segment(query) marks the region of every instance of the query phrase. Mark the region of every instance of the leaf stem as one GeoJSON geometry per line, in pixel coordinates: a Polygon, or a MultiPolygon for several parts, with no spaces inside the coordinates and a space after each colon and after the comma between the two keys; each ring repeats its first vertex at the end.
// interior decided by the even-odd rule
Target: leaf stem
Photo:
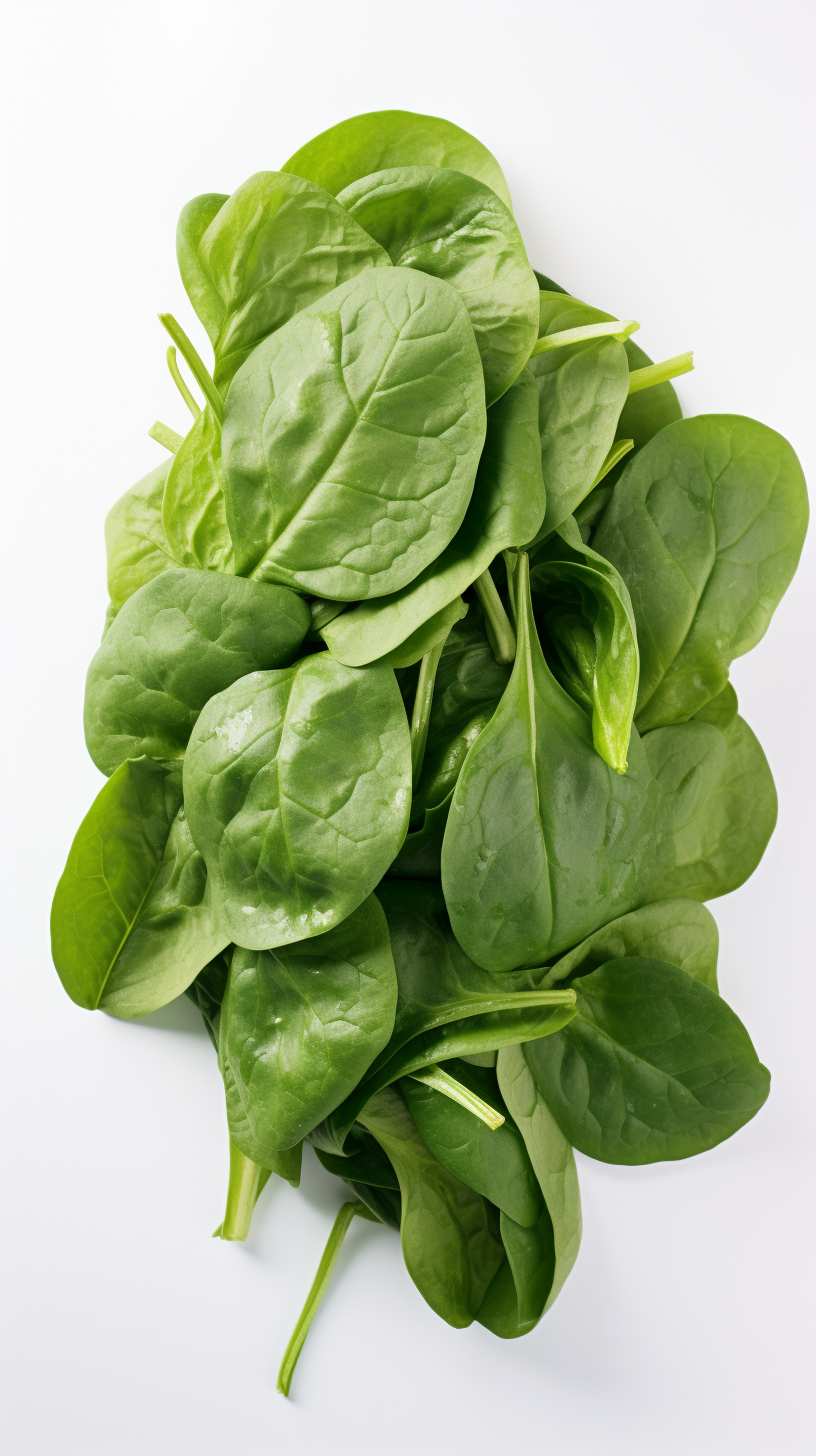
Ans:
{"type": "Polygon", "coordinates": [[[173,454],[177,453],[183,441],[183,437],[160,421],[156,421],[148,431],[148,435],[173,454]]]}
{"type": "Polygon", "coordinates": [[[634,441],[630,439],[621,439],[614,442],[607,454],[592,484],[592,490],[603,480],[628,452],[634,448],[634,441]]]}
{"type": "Polygon", "coordinates": [[[268,1172],[245,1156],[230,1138],[230,1168],[226,1210],[219,1234],[222,1239],[230,1241],[242,1241],[247,1238],[254,1208],[261,1185],[261,1177],[266,1172],[265,1184],[269,1176],[268,1172]]]}
{"type": "Polygon", "coordinates": [[[195,420],[201,412],[200,407],[189,389],[180,372],[177,361],[176,349],[172,345],[168,347],[166,356],[169,370],[174,381],[181,395],[191,412],[195,420]]]}
{"type": "Polygon", "coordinates": [[[312,1322],[329,1283],[347,1231],[355,1214],[374,1222],[380,1222],[376,1215],[360,1202],[347,1202],[342,1205],[337,1215],[326,1245],[313,1283],[282,1360],[276,1387],[283,1395],[288,1396],[292,1378],[300,1353],[312,1322]]]}
{"type": "Polygon", "coordinates": [[[158,315],[160,321],[181,353],[209,404],[219,424],[223,421],[223,400],[201,358],[191,341],[173,316],[167,312],[158,315]]]}
{"type": "Polygon", "coordinates": [[[633,321],[613,320],[575,327],[540,337],[532,349],[530,357],[535,357],[563,346],[601,338],[610,337],[623,342],[640,328],[639,322],[633,321]]]}
{"type": "Polygon", "coordinates": [[[413,707],[410,732],[413,788],[416,790],[421,773],[427,740],[436,673],[445,643],[444,639],[422,657],[413,707]]]}
{"type": "Polygon", "coordinates": [[[484,611],[487,634],[496,659],[500,663],[509,664],[514,661],[516,652],[516,636],[502,603],[490,572],[489,567],[473,584],[484,611]]]}
{"type": "Polygon", "coordinates": [[[649,365],[630,372],[628,394],[631,395],[654,385],[665,382],[693,370],[694,368],[692,350],[659,363],[649,365]]]}
{"type": "Polygon", "coordinates": [[[505,1117],[436,1064],[432,1064],[425,1069],[408,1074],[412,1079],[430,1087],[446,1096],[466,1109],[483,1122],[492,1130],[498,1129],[505,1121],[505,1117]]]}

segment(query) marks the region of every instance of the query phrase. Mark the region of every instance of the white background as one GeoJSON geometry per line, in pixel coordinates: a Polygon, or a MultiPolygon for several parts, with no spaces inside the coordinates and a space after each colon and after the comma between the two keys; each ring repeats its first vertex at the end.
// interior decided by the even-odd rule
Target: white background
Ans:
{"type": "Polygon", "coordinates": [[[763,742],[779,785],[779,829],[750,884],[713,907],[722,932],[721,989],[748,1026],[775,1080],[766,1109],[732,1141],[691,1162],[627,1170],[579,1159],[586,1219],[583,1252],[558,1304],[530,1338],[503,1344],[479,1327],[453,1332],[426,1307],[403,1269],[395,1234],[356,1220],[286,1401],[274,1392],[275,1372],[342,1194],[308,1152],[301,1191],[279,1184],[265,1193],[246,1247],[210,1240],[224,1200],[227,1144],[215,1057],[187,1001],[134,1025],[79,1011],[62,993],[48,957],[49,900],[74,832],[101,782],[82,745],[83,671],[99,640],[106,601],[102,522],[110,503],[163,456],[145,432],[157,417],[184,431],[187,415],[166,373],[158,310],[172,310],[204,347],[176,274],[173,230],[182,203],[200,191],[230,191],[255,170],[277,167],[310,136],[350,114],[392,106],[445,115],[480,136],[504,166],[532,263],[587,300],[643,324],[638,339],[655,359],[694,347],[697,369],[678,388],[686,412],[740,411],[788,435],[813,477],[813,360],[812,11],[807,3],[518,1],[514,4],[417,0],[409,7],[354,2],[31,3],[6,9],[6,160],[2,287],[4,591],[4,890],[3,1110],[9,1133],[2,1251],[8,1263],[6,1456],[170,1456],[520,1450],[575,1456],[794,1456],[813,1449],[812,1389],[814,1144],[813,779],[814,542],[762,645],[733,669],[743,711],[763,742]]]}

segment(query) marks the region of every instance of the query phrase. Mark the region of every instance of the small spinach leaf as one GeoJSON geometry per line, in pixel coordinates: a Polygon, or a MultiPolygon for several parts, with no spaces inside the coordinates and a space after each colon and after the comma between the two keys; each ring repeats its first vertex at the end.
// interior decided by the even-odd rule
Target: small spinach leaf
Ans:
{"type": "Polygon", "coordinates": [[[228,521],[240,574],[275,580],[330,599],[354,600],[398,590],[425,568],[454,537],[469,503],[485,432],[484,391],[480,361],[468,315],[456,292],[444,283],[409,269],[387,268],[367,271],[310,305],[257,346],[234,380],[227,399],[223,435],[228,521]]]}
{"type": "Polygon", "coordinates": [[[234,554],[227,524],[221,452],[221,427],[207,404],[182,442],[170,467],[162,500],[162,524],[171,554],[180,565],[194,569],[223,572],[234,572],[234,554]]]}
{"type": "Polygon", "coordinates": [[[732,660],[750,650],[761,639],[798,563],[808,519],[805,483],[797,457],[785,438],[758,422],[735,415],[706,415],[669,424],[625,468],[593,539],[595,547],[618,569],[631,593],[641,654],[641,671],[636,721],[641,732],[688,718],[724,688],[732,660]]]}
{"type": "Polygon", "coordinates": [[[470,1325],[503,1258],[492,1211],[484,1199],[445,1169],[425,1146],[400,1092],[391,1086],[373,1097],[361,1114],[361,1122],[374,1136],[391,1161],[399,1180],[402,1206],[401,1241],[406,1268],[423,1297],[440,1316],[457,1329],[470,1325]]]}
{"type": "Polygon", "coordinates": [[[676,966],[714,991],[718,990],[716,973],[718,949],[718,930],[713,915],[701,904],[689,898],[656,901],[611,921],[557,961],[541,984],[554,985],[574,977],[586,975],[611,960],[638,957],[660,960],[676,966]]]}
{"type": "Polygon", "coordinates": [[[385,917],[376,899],[372,895],[333,930],[295,945],[257,952],[235,949],[220,1020],[220,1059],[228,1064],[252,1139],[252,1152],[242,1146],[241,1126],[231,1128],[232,1139],[249,1156],[266,1167],[268,1156],[297,1144],[353,1090],[390,1037],[397,997],[397,985],[385,917]]]}
{"type": "Polygon", "coordinates": [[[176,251],[179,270],[186,293],[212,344],[216,341],[226,308],[211,277],[201,250],[201,240],[229,197],[225,194],[201,194],[187,203],[180,214],[176,235],[176,251]]]}
{"type": "Polygon", "coordinates": [[[106,517],[105,534],[107,557],[107,583],[113,617],[134,592],[160,574],[178,565],[172,554],[162,523],[162,503],[168,473],[172,465],[171,456],[128,490],[113,506],[106,517]]]}
{"type": "Polygon", "coordinates": [[[127,759],[146,757],[168,762],[181,760],[196,719],[209,699],[255,669],[281,667],[293,658],[310,623],[309,609],[304,600],[286,588],[208,572],[178,569],[163,573],[131,596],[115,619],[89,667],[85,700],[85,738],[92,760],[108,775],[127,759]]]}
{"type": "Polygon", "coordinates": [[[368,896],[396,855],[406,831],[410,809],[411,769],[409,729],[392,669],[384,668],[349,669],[324,652],[303,658],[289,669],[251,674],[209,700],[197,722],[185,757],[184,791],[192,833],[208,865],[219,915],[231,939],[250,950],[267,949],[318,935],[338,924],[368,896]]]}
{"type": "Polygon", "coordinates": [[[181,994],[201,970],[227,945],[228,937],[215,925],[204,863],[194,845],[182,810],[180,776],[146,760],[123,763],[101,790],[76,835],[54,897],[51,919],[52,954],[64,988],[78,1005],[130,1019],[157,1009],[181,994]]]}
{"type": "Polygon", "coordinates": [[[579,1008],[577,1017],[559,1033],[524,1047],[524,1056],[539,1090],[566,1137],[585,1154],[612,1163],[637,1164],[688,1157],[717,1145],[754,1117],[768,1095],[770,1078],[738,1017],[714,991],[665,962],[642,956],[609,962],[575,982],[579,1008]]]}

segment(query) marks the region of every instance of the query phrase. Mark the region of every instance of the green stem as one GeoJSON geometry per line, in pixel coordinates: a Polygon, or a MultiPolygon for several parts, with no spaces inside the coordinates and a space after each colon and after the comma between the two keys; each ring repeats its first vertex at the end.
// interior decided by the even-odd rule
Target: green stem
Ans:
{"type": "Polygon", "coordinates": [[[413,788],[416,790],[422,770],[427,739],[436,673],[445,643],[444,639],[432,648],[421,660],[418,681],[414,700],[410,732],[413,788]]]}
{"type": "Polygon", "coordinates": [[[604,478],[634,446],[634,441],[630,439],[622,439],[614,442],[607,454],[592,484],[591,490],[595,488],[604,478]]]}
{"type": "Polygon", "coordinates": [[[294,1370],[308,1332],[329,1282],[347,1231],[355,1214],[374,1222],[381,1222],[374,1213],[361,1203],[347,1202],[341,1206],[331,1231],[313,1283],[283,1358],[278,1377],[277,1388],[283,1395],[288,1396],[294,1370]]]}
{"type": "Polygon", "coordinates": [[[269,1173],[244,1155],[230,1139],[230,1170],[226,1208],[223,1222],[218,1233],[222,1239],[230,1241],[242,1241],[247,1238],[255,1204],[262,1186],[261,1179],[265,1172],[264,1184],[268,1180],[269,1173]]]}
{"type": "Polygon", "coordinates": [[[180,372],[177,361],[176,349],[172,345],[167,348],[166,358],[171,375],[181,395],[191,412],[195,420],[201,412],[200,407],[186,384],[180,372]]]}
{"type": "Polygon", "coordinates": [[[693,370],[693,353],[690,351],[665,361],[647,366],[630,372],[628,393],[631,395],[654,385],[665,382],[693,370]]]}
{"type": "Polygon", "coordinates": [[[223,400],[201,358],[191,341],[173,316],[167,312],[158,315],[160,321],[180,351],[210,406],[219,424],[223,421],[223,400]]]}
{"type": "Polygon", "coordinates": [[[535,357],[564,346],[606,337],[612,337],[622,343],[641,327],[637,321],[612,320],[576,327],[540,337],[532,349],[530,357],[535,357]]]}
{"type": "Polygon", "coordinates": [[[487,633],[497,662],[508,664],[514,662],[516,650],[516,639],[514,631],[505,611],[489,569],[474,582],[476,593],[484,611],[487,633]]]}
{"type": "Polygon", "coordinates": [[[156,421],[148,431],[148,435],[173,454],[177,453],[183,441],[183,437],[160,421],[156,421]]]}
{"type": "Polygon", "coordinates": [[[504,1117],[461,1083],[457,1081],[436,1064],[432,1064],[425,1069],[409,1074],[411,1078],[443,1094],[466,1109],[483,1122],[492,1130],[498,1129],[505,1121],[504,1117]]]}

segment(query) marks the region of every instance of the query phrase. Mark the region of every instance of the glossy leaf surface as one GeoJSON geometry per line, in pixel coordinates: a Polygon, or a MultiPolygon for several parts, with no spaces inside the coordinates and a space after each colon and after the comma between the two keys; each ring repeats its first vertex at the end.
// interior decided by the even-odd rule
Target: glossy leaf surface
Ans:
{"type": "Polygon", "coordinates": [[[221,921],[236,944],[255,950],[288,944],[330,930],[363,902],[393,860],[405,834],[410,808],[411,772],[409,727],[391,668],[348,669],[321,652],[282,670],[249,675],[210,700],[197,721],[184,762],[184,792],[192,833],[208,865],[221,921]]]}
{"type": "MultiPolygon", "coordinates": [[[[397,987],[385,916],[373,895],[331,931],[291,946],[260,952],[235,950],[220,1022],[220,1056],[229,1066],[252,1137],[252,1147],[276,1153],[299,1142],[351,1092],[390,1037],[396,1003],[397,987]]],[[[230,1129],[233,1138],[241,1148],[241,1127],[230,1129]]]]}
{"type": "Polygon", "coordinates": [[[525,366],[538,335],[539,289],[520,234],[509,209],[490,187],[450,168],[402,166],[361,178],[339,194],[338,201],[386,251],[393,265],[413,268],[444,280],[458,291],[469,313],[483,365],[487,405],[499,399],[525,366]]]}
{"type": "Polygon", "coordinates": [[[717,1145],[755,1115],[767,1097],[770,1079],[738,1017],[714,991],[667,963],[641,956],[610,962],[575,982],[579,1013],[563,1031],[524,1048],[524,1056],[540,1092],[565,1135],[580,1151],[606,1162],[636,1164],[688,1157],[717,1145]]]}
{"type": "Polygon", "coordinates": [[[361,1117],[364,1126],[374,1135],[393,1165],[399,1180],[402,1204],[401,1239],[405,1267],[424,1298],[440,1316],[457,1329],[470,1325],[502,1260],[502,1249],[488,1203],[479,1195],[458,1180],[436,1160],[422,1140],[399,1090],[389,1087],[372,1098],[361,1117]]]}
{"type": "Polygon", "coordinates": [[[471,585],[489,566],[500,552],[529,540],[538,531],[546,508],[538,430],[538,395],[530,373],[526,369],[501,399],[488,410],[486,435],[472,496],[463,522],[449,546],[401,591],[358,605],[334,619],[321,633],[337,659],[358,666],[392,651],[429,618],[471,585]]]}
{"type": "Polygon", "coordinates": [[[228,936],[215,926],[204,863],[193,844],[181,804],[180,776],[144,760],[124,763],[102,789],[78,831],[54,897],[51,920],[52,951],[55,965],[70,999],[89,1010],[99,1008],[128,1019],[155,1010],[181,994],[208,962],[227,944],[228,936]]]}
{"type": "Polygon", "coordinates": [[[470,499],[485,432],[484,388],[480,361],[468,315],[456,292],[441,281],[408,269],[386,268],[367,271],[306,308],[259,345],[235,377],[226,404],[222,449],[227,481],[227,516],[240,574],[282,582],[333,600],[355,600],[400,589],[434,559],[455,535],[470,499]]]}
{"type": "Polygon", "coordinates": [[[587,975],[607,962],[632,957],[643,957],[669,962],[716,992],[717,984],[718,928],[713,916],[702,904],[690,899],[657,900],[608,923],[558,960],[546,976],[544,984],[555,985],[577,976],[587,975]]]}
{"type": "Polygon", "coordinates": [[[286,588],[208,572],[173,569],[150,581],[129,599],[116,618],[89,667],[85,700],[85,737],[91,758],[108,775],[127,759],[145,756],[161,761],[180,761],[199,713],[209,699],[252,671],[280,666],[291,661],[305,634],[311,617],[305,601],[286,588]]]}
{"type": "Polygon", "coordinates": [[[671,424],[659,433],[624,470],[594,537],[594,546],[617,568],[630,590],[641,653],[641,672],[636,721],[641,731],[686,719],[724,688],[731,662],[760,641],[796,567],[807,527],[808,509],[804,480],[797,457],[784,437],[751,419],[732,415],[705,415],[671,424]]]}
{"type": "Polygon", "coordinates": [[[507,206],[511,205],[507,185],[495,157],[472,135],[445,119],[402,110],[389,110],[367,113],[347,119],[315,137],[290,158],[281,170],[313,180],[335,196],[359,178],[393,167],[432,167],[451,168],[483,182],[495,192],[507,206]]]}

